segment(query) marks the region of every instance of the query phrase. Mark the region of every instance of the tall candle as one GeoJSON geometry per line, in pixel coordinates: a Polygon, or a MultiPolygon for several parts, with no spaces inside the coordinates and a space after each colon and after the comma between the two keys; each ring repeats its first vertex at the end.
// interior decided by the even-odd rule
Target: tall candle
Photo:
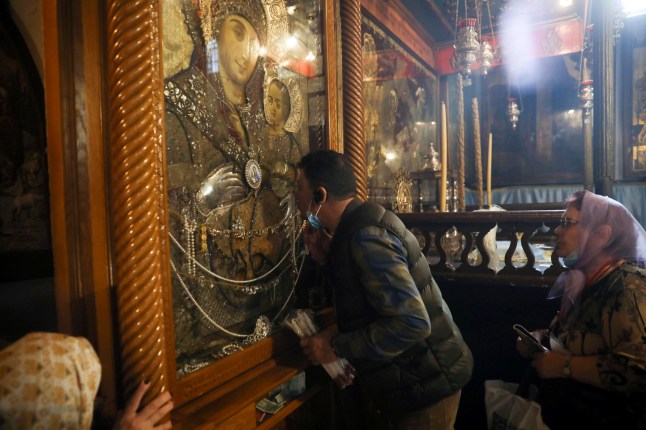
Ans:
{"type": "Polygon", "coordinates": [[[492,182],[492,134],[490,131],[489,136],[488,144],[487,167],[487,202],[490,207],[492,204],[492,185],[491,180],[492,182]]]}
{"type": "Polygon", "coordinates": [[[441,166],[440,189],[439,204],[441,213],[446,211],[447,176],[447,126],[446,107],[444,101],[441,104],[441,166]]]}

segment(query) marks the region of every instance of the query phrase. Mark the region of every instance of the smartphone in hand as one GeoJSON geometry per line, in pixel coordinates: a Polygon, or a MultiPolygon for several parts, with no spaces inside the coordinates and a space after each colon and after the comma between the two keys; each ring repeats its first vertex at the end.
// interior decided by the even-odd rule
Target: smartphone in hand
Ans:
{"type": "Polygon", "coordinates": [[[526,328],[519,324],[514,324],[513,328],[524,344],[529,347],[532,353],[538,353],[542,352],[547,351],[547,348],[540,343],[526,328]]]}

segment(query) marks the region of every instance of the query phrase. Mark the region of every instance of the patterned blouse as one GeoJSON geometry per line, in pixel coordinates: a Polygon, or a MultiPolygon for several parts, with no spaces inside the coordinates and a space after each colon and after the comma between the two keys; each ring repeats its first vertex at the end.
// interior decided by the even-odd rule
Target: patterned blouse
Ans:
{"type": "Polygon", "coordinates": [[[597,366],[602,386],[605,390],[625,393],[646,392],[646,270],[629,263],[624,263],[606,277],[583,290],[577,302],[561,322],[557,316],[552,322],[551,331],[565,348],[575,356],[598,356],[597,366]]]}

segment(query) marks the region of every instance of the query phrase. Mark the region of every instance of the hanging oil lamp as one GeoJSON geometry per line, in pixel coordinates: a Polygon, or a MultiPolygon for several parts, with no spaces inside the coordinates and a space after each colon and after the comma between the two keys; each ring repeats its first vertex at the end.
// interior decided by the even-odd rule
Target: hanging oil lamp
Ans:
{"type": "MultiPolygon", "coordinates": [[[[480,54],[481,74],[486,77],[490,68],[495,55],[491,43],[494,39],[494,29],[490,7],[490,1],[486,0],[482,0],[481,4],[485,5],[488,16],[489,30],[491,34],[491,39],[485,39],[484,35],[480,32],[481,45],[480,54]]],[[[481,15],[483,23],[484,21],[484,7],[481,15]]]]}
{"type": "Polygon", "coordinates": [[[519,119],[520,111],[516,98],[508,98],[507,114],[508,118],[512,125],[512,127],[515,131],[519,119]]]}
{"type": "Polygon", "coordinates": [[[481,71],[482,75],[486,76],[491,66],[492,61],[494,57],[494,53],[490,43],[484,39],[481,45],[481,71]]]}
{"type": "Polygon", "coordinates": [[[459,69],[462,72],[464,80],[463,85],[467,86],[471,84],[470,78],[472,65],[477,61],[477,57],[480,51],[480,43],[478,39],[477,18],[465,18],[457,20],[457,38],[455,48],[455,55],[459,69]]]}

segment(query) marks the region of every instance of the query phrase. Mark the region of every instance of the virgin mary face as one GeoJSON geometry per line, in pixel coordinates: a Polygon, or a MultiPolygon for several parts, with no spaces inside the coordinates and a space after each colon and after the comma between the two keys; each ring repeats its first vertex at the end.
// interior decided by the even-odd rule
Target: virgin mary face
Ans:
{"type": "Polygon", "coordinates": [[[238,85],[245,85],[249,80],[253,72],[256,65],[259,53],[259,39],[256,31],[249,21],[245,18],[239,15],[229,15],[225,19],[220,30],[220,36],[218,40],[220,71],[223,79],[228,79],[238,85]]]}

